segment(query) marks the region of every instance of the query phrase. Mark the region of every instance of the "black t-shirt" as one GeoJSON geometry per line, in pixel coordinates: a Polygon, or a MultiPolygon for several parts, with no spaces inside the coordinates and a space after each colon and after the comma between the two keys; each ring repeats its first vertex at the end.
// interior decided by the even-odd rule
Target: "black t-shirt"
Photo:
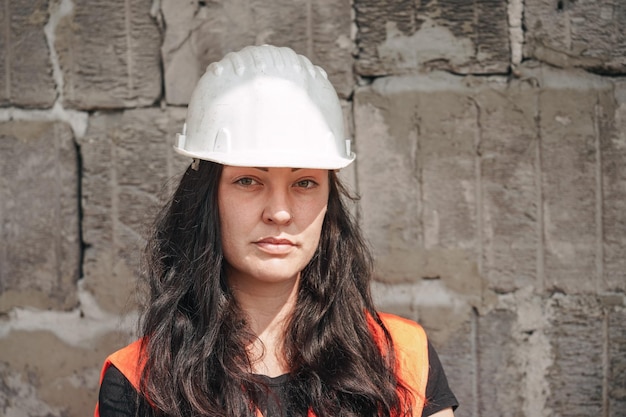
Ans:
{"type": "MultiPolygon", "coordinates": [[[[100,389],[99,398],[99,405],[100,417],[123,417],[150,416],[150,406],[138,398],[137,392],[123,374],[115,366],[110,366],[105,373],[100,389]],[[135,413],[139,406],[139,414],[135,413]]],[[[443,369],[438,356],[432,345],[428,341],[429,371],[426,390],[426,404],[422,413],[423,417],[429,416],[437,412],[450,407],[454,409],[458,406],[458,401],[450,389],[443,369]]],[[[270,389],[270,393],[265,404],[260,404],[261,411],[265,417],[289,416],[289,399],[287,395],[289,379],[287,374],[276,377],[260,376],[270,389]]]]}

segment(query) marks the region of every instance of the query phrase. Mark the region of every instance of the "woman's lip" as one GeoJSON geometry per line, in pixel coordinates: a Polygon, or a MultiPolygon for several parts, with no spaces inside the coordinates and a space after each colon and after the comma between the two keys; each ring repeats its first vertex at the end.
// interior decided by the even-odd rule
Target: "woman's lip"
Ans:
{"type": "Polygon", "coordinates": [[[293,242],[288,239],[282,238],[277,238],[267,237],[269,238],[264,238],[257,241],[255,243],[259,244],[278,245],[285,245],[296,246],[293,242]]]}
{"type": "Polygon", "coordinates": [[[281,255],[286,254],[293,250],[296,245],[291,241],[287,239],[275,238],[263,238],[253,243],[259,248],[259,249],[267,253],[277,255],[281,255]]]}

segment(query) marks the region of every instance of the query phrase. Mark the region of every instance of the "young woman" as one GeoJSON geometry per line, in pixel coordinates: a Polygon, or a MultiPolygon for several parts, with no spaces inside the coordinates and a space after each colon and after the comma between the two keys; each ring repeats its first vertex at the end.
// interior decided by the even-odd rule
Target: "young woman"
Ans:
{"type": "Polygon", "coordinates": [[[188,110],[187,123],[175,149],[195,159],[160,216],[147,249],[147,280],[151,294],[142,321],[142,338],[110,356],[103,367],[96,417],[169,416],[452,416],[457,402],[447,383],[439,361],[419,324],[375,311],[369,288],[372,271],[370,254],[342,199],[347,196],[335,173],[356,158],[343,138],[343,117],[338,99],[324,72],[290,49],[267,46],[248,47],[210,66],[193,93],[188,110]]]}

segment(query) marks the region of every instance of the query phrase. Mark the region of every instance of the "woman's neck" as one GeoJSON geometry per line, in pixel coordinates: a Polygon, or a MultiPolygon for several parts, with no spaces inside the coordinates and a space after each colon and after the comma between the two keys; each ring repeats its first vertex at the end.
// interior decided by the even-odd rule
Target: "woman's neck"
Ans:
{"type": "Polygon", "coordinates": [[[268,284],[261,287],[257,286],[232,285],[232,289],[240,307],[246,316],[251,330],[257,337],[256,341],[248,347],[254,373],[266,375],[273,377],[286,373],[290,370],[283,351],[284,335],[290,318],[293,312],[297,296],[299,279],[297,278],[292,281],[268,284]]]}

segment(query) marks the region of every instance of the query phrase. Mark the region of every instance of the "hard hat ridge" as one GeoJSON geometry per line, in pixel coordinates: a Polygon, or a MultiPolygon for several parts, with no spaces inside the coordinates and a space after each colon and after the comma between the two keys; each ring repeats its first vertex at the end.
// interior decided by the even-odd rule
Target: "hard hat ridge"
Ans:
{"type": "Polygon", "coordinates": [[[309,59],[304,56],[296,54],[292,49],[285,47],[275,47],[267,45],[262,46],[249,46],[237,52],[230,52],[219,62],[212,63],[207,67],[207,71],[211,71],[216,75],[220,75],[224,69],[224,65],[230,65],[235,74],[239,76],[245,75],[246,71],[261,72],[265,70],[269,67],[279,71],[288,68],[293,68],[294,72],[299,72],[305,69],[313,79],[320,75],[327,80],[327,74],[322,68],[311,63],[309,59]]]}
{"type": "Polygon", "coordinates": [[[175,150],[181,154],[200,159],[204,159],[228,165],[247,166],[338,169],[347,166],[355,157],[344,138],[343,113],[336,93],[323,69],[312,64],[309,59],[288,48],[264,45],[247,47],[237,52],[231,52],[218,62],[210,64],[196,86],[189,103],[185,129],[179,137],[175,150]]]}

